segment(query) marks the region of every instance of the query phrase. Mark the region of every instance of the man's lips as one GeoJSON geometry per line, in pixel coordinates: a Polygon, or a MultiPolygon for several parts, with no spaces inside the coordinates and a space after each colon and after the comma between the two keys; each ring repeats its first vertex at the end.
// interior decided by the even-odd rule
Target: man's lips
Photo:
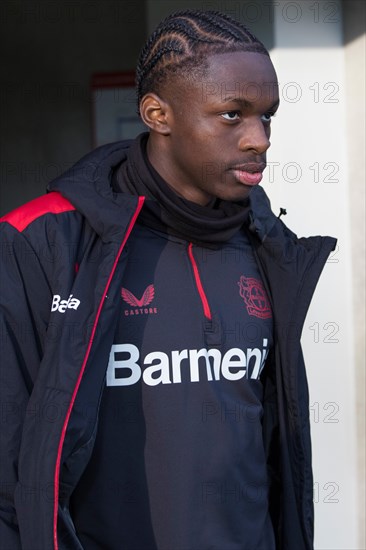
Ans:
{"type": "Polygon", "coordinates": [[[230,169],[233,173],[237,181],[246,185],[253,186],[258,185],[261,181],[263,177],[262,173],[266,167],[266,163],[244,163],[246,164],[235,165],[230,169]]]}

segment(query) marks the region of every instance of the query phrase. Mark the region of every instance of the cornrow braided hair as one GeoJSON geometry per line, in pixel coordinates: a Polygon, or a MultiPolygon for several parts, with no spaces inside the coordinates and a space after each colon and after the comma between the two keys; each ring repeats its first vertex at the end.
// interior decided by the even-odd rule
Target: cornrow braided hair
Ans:
{"type": "Polygon", "coordinates": [[[182,73],[186,75],[195,69],[205,70],[208,55],[238,51],[253,52],[269,55],[265,47],[243,24],[222,13],[215,11],[206,11],[186,10],[171,14],[160,23],[143,48],[138,61],[136,71],[136,78],[138,109],[142,97],[149,92],[158,92],[161,85],[171,76],[182,73]]]}

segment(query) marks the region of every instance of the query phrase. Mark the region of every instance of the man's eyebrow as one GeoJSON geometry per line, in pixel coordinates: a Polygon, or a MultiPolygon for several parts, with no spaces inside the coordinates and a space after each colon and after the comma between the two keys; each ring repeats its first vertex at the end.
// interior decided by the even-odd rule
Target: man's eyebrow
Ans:
{"type": "MultiPolygon", "coordinates": [[[[223,97],[220,103],[224,104],[227,103],[231,102],[235,102],[241,105],[246,108],[251,106],[254,102],[252,102],[246,99],[240,97],[234,96],[223,97]]],[[[276,98],[272,105],[268,108],[271,109],[275,109],[279,106],[280,102],[280,98],[276,98]]]]}
{"type": "Polygon", "coordinates": [[[269,108],[270,110],[274,110],[278,108],[280,104],[280,99],[278,98],[269,108]]]}
{"type": "Polygon", "coordinates": [[[221,103],[235,102],[241,104],[246,107],[250,106],[252,102],[242,98],[234,96],[230,96],[222,98],[221,103]]]}

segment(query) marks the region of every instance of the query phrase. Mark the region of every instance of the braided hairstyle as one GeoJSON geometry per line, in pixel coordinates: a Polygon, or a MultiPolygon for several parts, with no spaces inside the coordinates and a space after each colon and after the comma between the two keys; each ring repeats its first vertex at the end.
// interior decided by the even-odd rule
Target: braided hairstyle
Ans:
{"type": "Polygon", "coordinates": [[[160,86],[170,77],[176,75],[193,77],[198,74],[202,75],[207,67],[207,56],[215,54],[239,51],[259,53],[269,55],[265,47],[244,25],[228,16],[216,11],[206,11],[186,10],[171,14],[160,23],[141,51],[136,70],[136,76],[138,111],[142,97],[149,92],[159,92],[160,86]]]}

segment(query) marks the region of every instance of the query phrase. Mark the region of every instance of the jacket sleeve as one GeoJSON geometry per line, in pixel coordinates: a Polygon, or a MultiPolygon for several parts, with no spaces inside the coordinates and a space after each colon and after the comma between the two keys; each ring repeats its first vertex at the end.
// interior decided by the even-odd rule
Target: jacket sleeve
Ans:
{"type": "Polygon", "coordinates": [[[23,421],[27,414],[40,414],[40,411],[27,411],[27,405],[42,356],[43,338],[45,331],[45,312],[49,309],[50,291],[45,274],[36,251],[22,234],[6,222],[0,224],[0,379],[0,396],[1,416],[0,439],[0,532],[1,548],[14,550],[21,548],[21,544],[14,500],[14,494],[18,478],[18,462],[21,443],[23,421]]]}

